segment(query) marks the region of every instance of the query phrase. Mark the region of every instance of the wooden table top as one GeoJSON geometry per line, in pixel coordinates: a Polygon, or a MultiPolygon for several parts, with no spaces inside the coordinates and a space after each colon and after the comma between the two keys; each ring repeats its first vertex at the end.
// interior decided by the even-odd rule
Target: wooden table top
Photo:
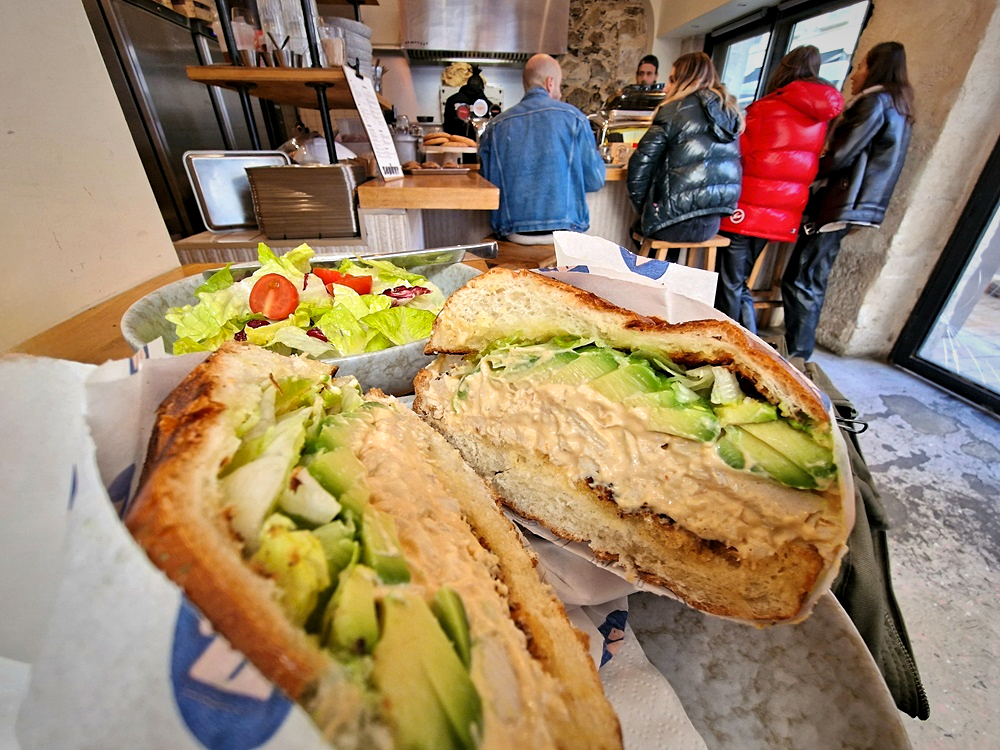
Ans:
{"type": "Polygon", "coordinates": [[[163,286],[208,269],[221,267],[217,262],[181,266],[164,273],[95,306],[10,349],[10,352],[63,359],[85,363],[102,364],[107,360],[130,358],[134,351],[121,335],[120,324],[122,316],[132,303],[163,286]]]}

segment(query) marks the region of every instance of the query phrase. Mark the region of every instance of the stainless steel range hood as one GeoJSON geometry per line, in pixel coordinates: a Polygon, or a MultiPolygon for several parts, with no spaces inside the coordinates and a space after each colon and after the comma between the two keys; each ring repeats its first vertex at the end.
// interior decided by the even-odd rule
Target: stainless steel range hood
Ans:
{"type": "Polygon", "coordinates": [[[564,54],[567,50],[569,19],[569,0],[399,0],[403,45],[411,62],[433,62],[462,59],[483,62],[523,62],[534,53],[543,52],[554,55],[564,54]]]}

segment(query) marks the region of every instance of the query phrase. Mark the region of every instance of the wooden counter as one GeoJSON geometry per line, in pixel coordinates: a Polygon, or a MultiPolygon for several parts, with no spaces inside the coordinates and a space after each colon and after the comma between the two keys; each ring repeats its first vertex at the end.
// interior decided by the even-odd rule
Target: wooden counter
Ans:
{"type": "Polygon", "coordinates": [[[606,170],[606,182],[610,182],[625,181],[627,178],[627,164],[625,165],[607,165],[606,170]]]}
{"type": "Polygon", "coordinates": [[[402,179],[387,182],[380,179],[370,180],[358,186],[359,209],[440,209],[463,210],[492,210],[499,207],[499,189],[473,170],[466,174],[438,175],[405,175],[402,179]]]}

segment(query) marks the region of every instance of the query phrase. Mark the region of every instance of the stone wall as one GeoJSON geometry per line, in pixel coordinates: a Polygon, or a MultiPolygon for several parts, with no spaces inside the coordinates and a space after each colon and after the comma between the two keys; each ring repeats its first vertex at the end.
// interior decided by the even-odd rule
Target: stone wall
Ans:
{"type": "Polygon", "coordinates": [[[563,73],[562,98],[588,114],[597,112],[610,95],[623,86],[634,82],[635,72],[639,59],[650,51],[652,38],[652,12],[648,0],[570,0],[570,23],[567,54],[559,58],[563,73]]]}

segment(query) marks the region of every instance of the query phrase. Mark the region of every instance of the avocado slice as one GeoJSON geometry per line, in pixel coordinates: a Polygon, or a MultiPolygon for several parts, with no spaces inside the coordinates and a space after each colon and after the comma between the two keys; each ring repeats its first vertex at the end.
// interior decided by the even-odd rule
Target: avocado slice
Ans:
{"type": "Polygon", "coordinates": [[[471,636],[467,616],[462,599],[459,594],[449,587],[443,586],[436,591],[431,602],[431,608],[439,623],[454,647],[464,665],[468,668],[471,664],[471,636]]]}
{"type": "Polygon", "coordinates": [[[410,579],[410,572],[397,535],[394,519],[369,505],[364,508],[360,535],[362,551],[362,561],[374,570],[380,579],[387,584],[407,583],[410,579]]]}
{"type": "Polygon", "coordinates": [[[557,367],[546,373],[545,382],[572,385],[577,385],[589,382],[618,368],[620,361],[613,350],[591,350],[583,352],[576,358],[561,367],[557,367]]]}
{"type": "Polygon", "coordinates": [[[774,421],[761,423],[745,424],[741,427],[755,437],[765,442],[778,452],[814,476],[821,477],[829,476],[835,473],[833,454],[831,450],[820,445],[806,433],[783,421],[774,421]]]}
{"type": "Polygon", "coordinates": [[[482,731],[482,702],[469,674],[427,604],[418,594],[410,592],[391,592],[382,602],[382,635],[374,650],[373,680],[382,697],[382,705],[393,731],[396,747],[417,750],[473,750],[482,731]]]}
{"type": "Polygon", "coordinates": [[[360,544],[356,538],[356,527],[353,522],[336,520],[313,529],[313,533],[319,540],[328,564],[330,579],[335,581],[342,570],[353,564],[357,563],[360,558],[360,544]]]}
{"type": "Polygon", "coordinates": [[[661,390],[665,384],[665,379],[658,376],[650,365],[643,363],[629,363],[590,381],[589,386],[611,400],[617,402],[621,402],[633,395],[661,390]]]}
{"type": "Polygon", "coordinates": [[[730,426],[725,429],[725,436],[743,455],[747,463],[747,468],[754,472],[763,473],[782,483],[792,487],[803,489],[816,489],[817,483],[813,476],[766,443],[739,426],[730,426]]]}
{"type": "Polygon", "coordinates": [[[741,470],[746,467],[746,461],[742,452],[732,439],[728,435],[723,435],[716,444],[716,451],[720,458],[730,467],[734,469],[741,470]]]}
{"type": "Polygon", "coordinates": [[[307,464],[308,471],[327,491],[334,495],[353,518],[360,519],[371,495],[367,482],[367,470],[349,447],[341,446],[329,451],[314,455],[307,464]]]}
{"type": "Polygon", "coordinates": [[[707,401],[675,381],[667,389],[650,393],[635,393],[624,401],[626,406],[642,408],[648,410],[647,426],[651,430],[703,442],[710,442],[719,437],[721,431],[719,422],[707,401]]]}
{"type": "Polygon", "coordinates": [[[736,403],[721,405],[716,408],[716,414],[723,426],[734,424],[741,425],[751,423],[773,422],[778,419],[776,407],[772,404],[745,396],[742,401],[736,403]]]}
{"type": "Polygon", "coordinates": [[[325,644],[333,650],[344,650],[354,654],[370,653],[379,639],[379,627],[376,606],[376,590],[377,578],[374,571],[362,565],[354,565],[341,573],[336,590],[326,609],[323,627],[325,644]]]}

